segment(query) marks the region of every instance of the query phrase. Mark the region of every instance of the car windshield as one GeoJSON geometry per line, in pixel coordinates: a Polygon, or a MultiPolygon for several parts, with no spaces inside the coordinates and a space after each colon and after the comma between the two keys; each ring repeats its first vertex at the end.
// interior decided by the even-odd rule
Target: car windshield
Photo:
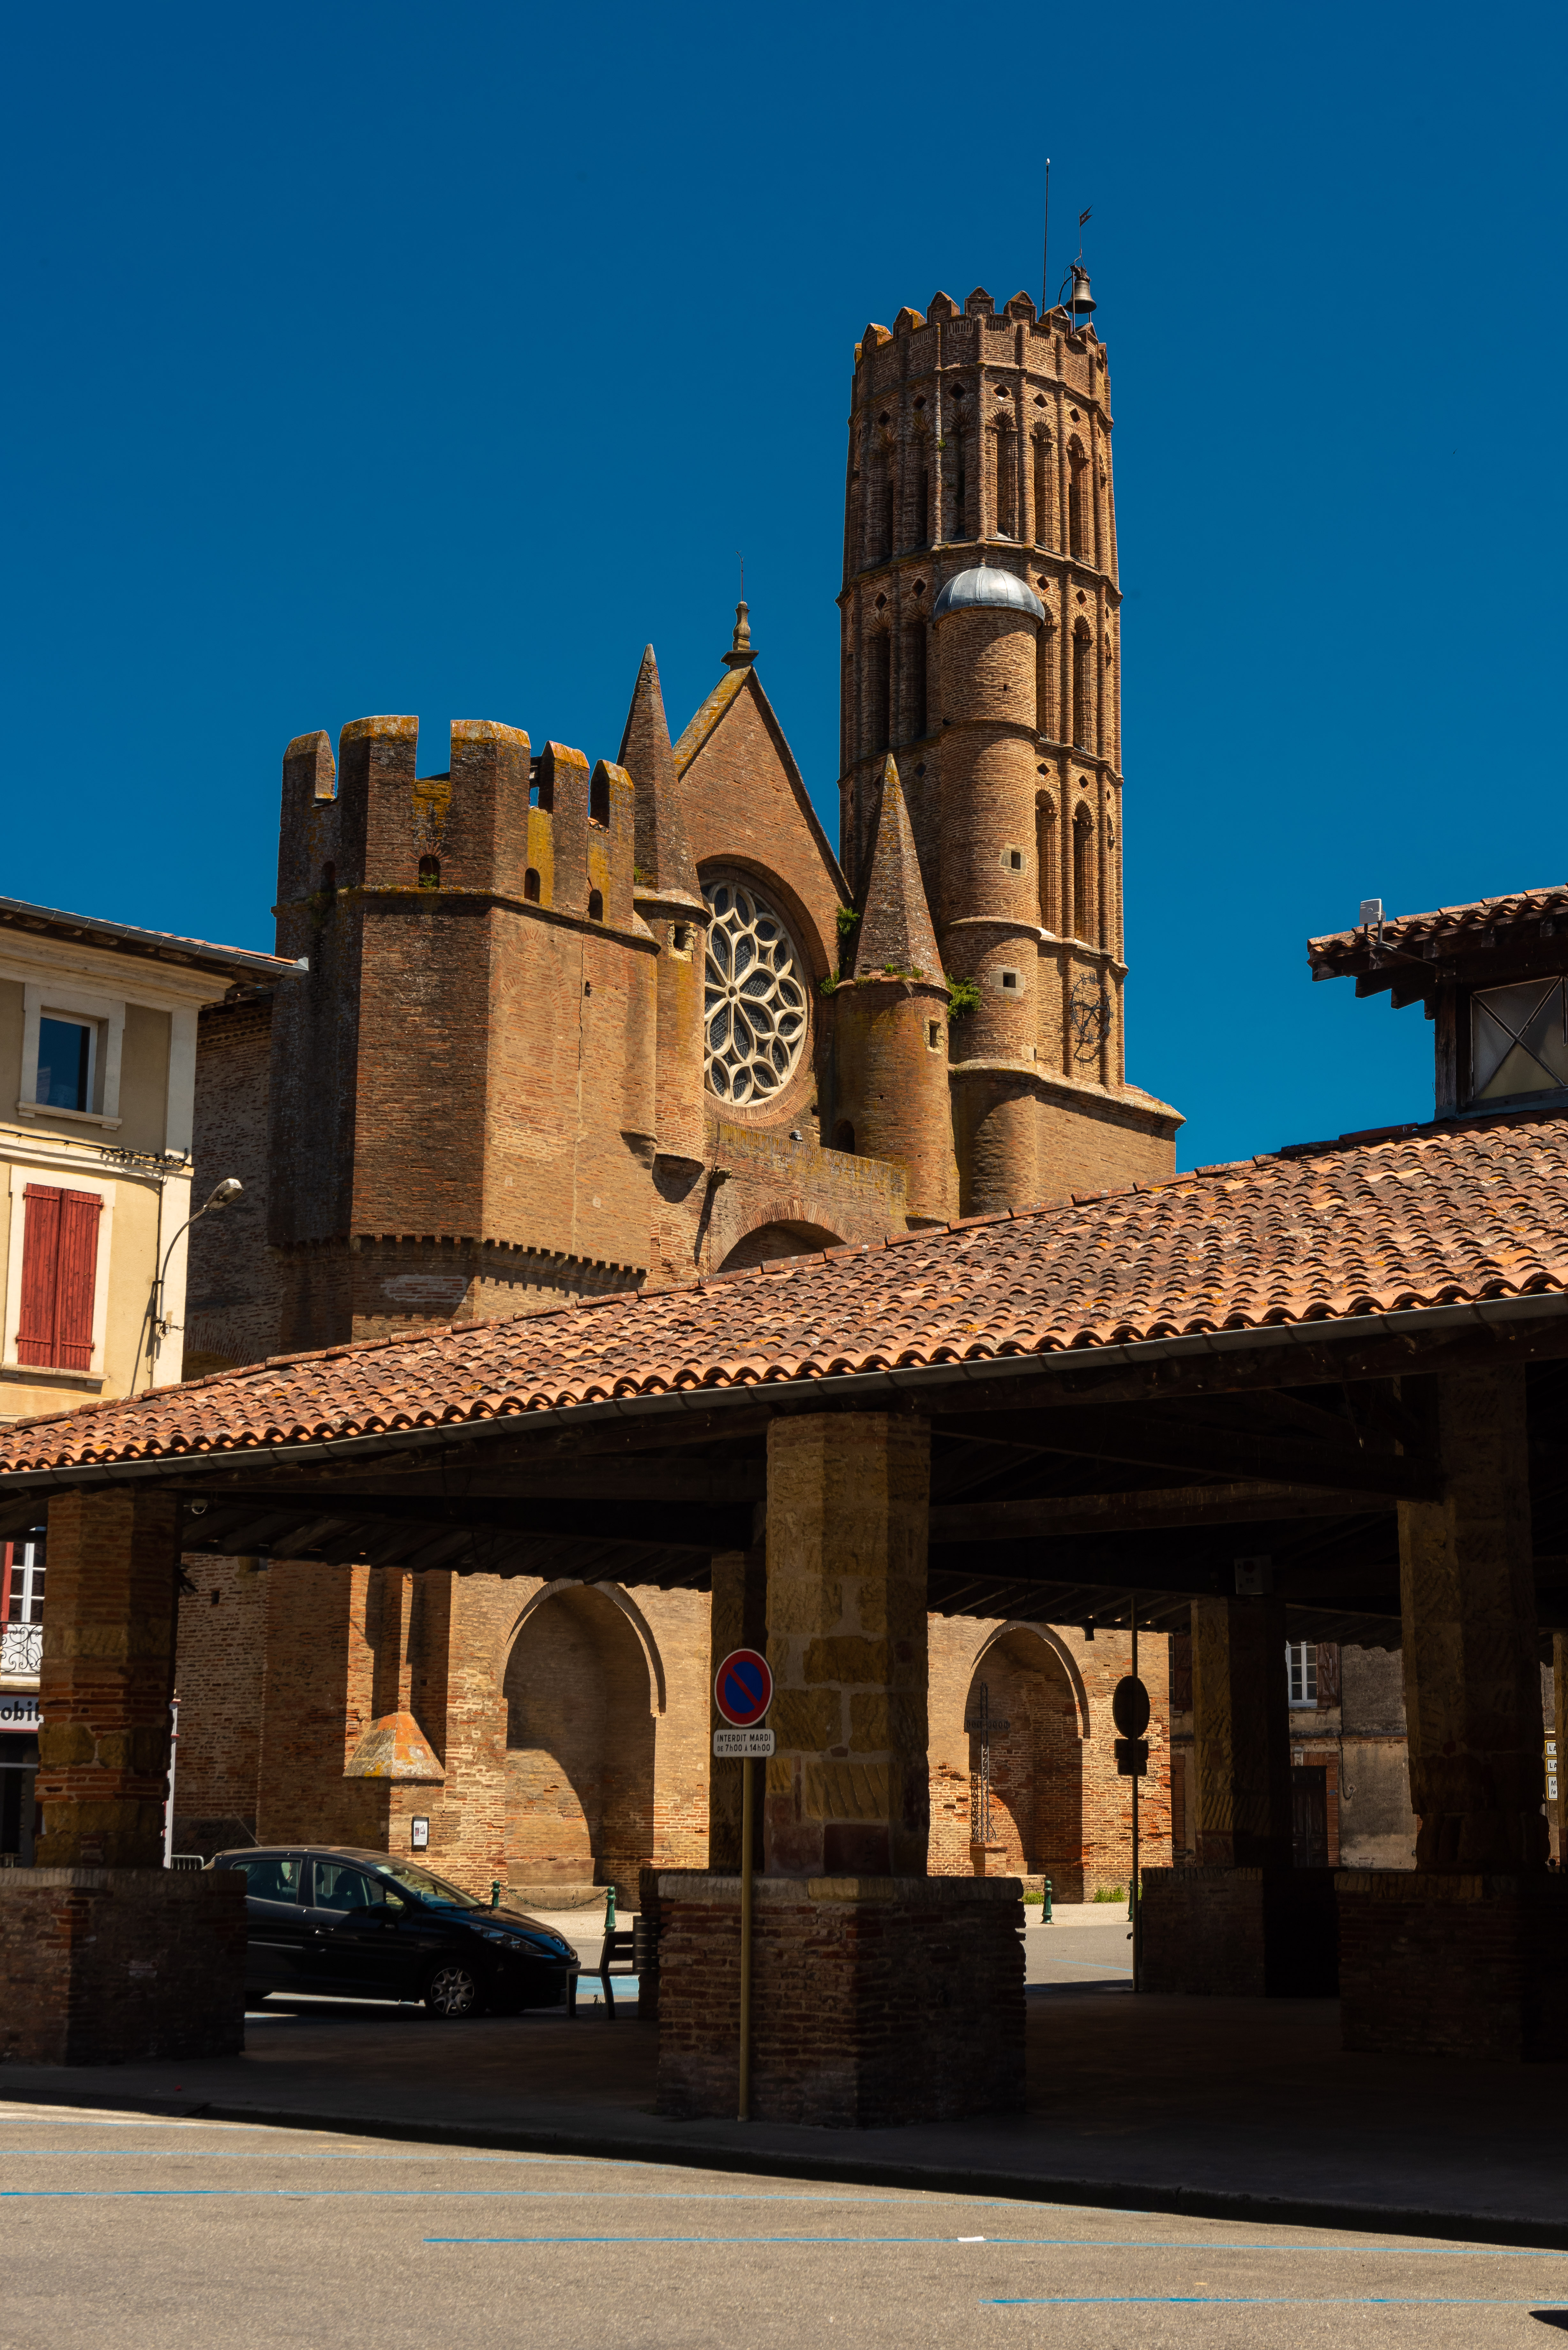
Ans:
{"type": "Polygon", "coordinates": [[[483,1902],[422,1869],[404,1862],[391,1861],[377,1864],[375,1874],[390,1879],[425,1899],[467,1909],[478,1909],[486,1906],[483,1902]]]}

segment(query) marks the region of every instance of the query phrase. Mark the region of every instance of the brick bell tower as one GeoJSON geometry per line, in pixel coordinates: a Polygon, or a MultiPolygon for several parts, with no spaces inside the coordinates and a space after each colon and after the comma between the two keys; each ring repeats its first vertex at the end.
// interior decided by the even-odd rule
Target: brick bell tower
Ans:
{"type": "Polygon", "coordinates": [[[944,973],[961,983],[947,1045],[953,1131],[962,1211],[981,1212],[1168,1174],[1180,1114],[1127,1081],[1125,1058],[1119,624],[1108,369],[1084,277],[1074,306],[1041,316],[1022,292],[999,313],[985,292],[898,311],[892,331],[871,324],[856,349],[847,467],[842,610],[840,857],[858,906],[867,892],[886,761],[895,753],[944,973]]]}

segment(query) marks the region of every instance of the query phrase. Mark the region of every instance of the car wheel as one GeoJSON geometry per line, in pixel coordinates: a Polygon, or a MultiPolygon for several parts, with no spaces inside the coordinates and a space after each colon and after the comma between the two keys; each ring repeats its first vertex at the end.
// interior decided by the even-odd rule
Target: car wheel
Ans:
{"type": "Polygon", "coordinates": [[[475,2013],[480,2004],[479,1981],[470,1969],[455,1960],[438,1965],[427,1981],[423,1995],[425,2006],[431,2014],[445,2019],[453,2019],[475,2013]]]}

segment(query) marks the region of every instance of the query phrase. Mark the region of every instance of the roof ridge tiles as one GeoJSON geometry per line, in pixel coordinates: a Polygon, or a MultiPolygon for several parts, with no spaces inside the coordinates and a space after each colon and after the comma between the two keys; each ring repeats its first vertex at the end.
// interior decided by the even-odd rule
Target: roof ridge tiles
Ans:
{"type": "Polygon", "coordinates": [[[624,1398],[776,1388],[900,1367],[1011,1360],[1225,1330],[1242,1332],[1490,1298],[1568,1295],[1568,1114],[1561,1107],[1383,1128],[1222,1164],[1213,1202],[1163,1197],[1207,1180],[1210,1170],[981,1217],[672,1284],[668,1292],[613,1291],[586,1303],[649,1305],[588,1328],[560,1317],[576,1307],[435,1326],[289,1355],[135,1397],[102,1399],[0,1428],[0,1461],[14,1471],[98,1471],[115,1461],[175,1461],[368,1435],[395,1449],[409,1428],[454,1427],[624,1398]],[[969,1250],[970,1231],[1007,1221],[1020,1225],[1005,1249],[969,1250]],[[773,1279],[767,1301],[778,1319],[758,1326],[759,1288],[742,1300],[734,1283],[773,1279]],[[921,1258],[890,1263],[888,1248],[920,1241],[921,1258]]]}

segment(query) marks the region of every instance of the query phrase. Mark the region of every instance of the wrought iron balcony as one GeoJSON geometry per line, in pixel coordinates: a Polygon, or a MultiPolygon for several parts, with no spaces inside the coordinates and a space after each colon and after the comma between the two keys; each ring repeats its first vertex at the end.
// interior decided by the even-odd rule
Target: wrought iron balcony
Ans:
{"type": "Polygon", "coordinates": [[[41,1669],[42,1626],[35,1625],[0,1625],[0,1677],[8,1679],[36,1679],[41,1669]]]}

